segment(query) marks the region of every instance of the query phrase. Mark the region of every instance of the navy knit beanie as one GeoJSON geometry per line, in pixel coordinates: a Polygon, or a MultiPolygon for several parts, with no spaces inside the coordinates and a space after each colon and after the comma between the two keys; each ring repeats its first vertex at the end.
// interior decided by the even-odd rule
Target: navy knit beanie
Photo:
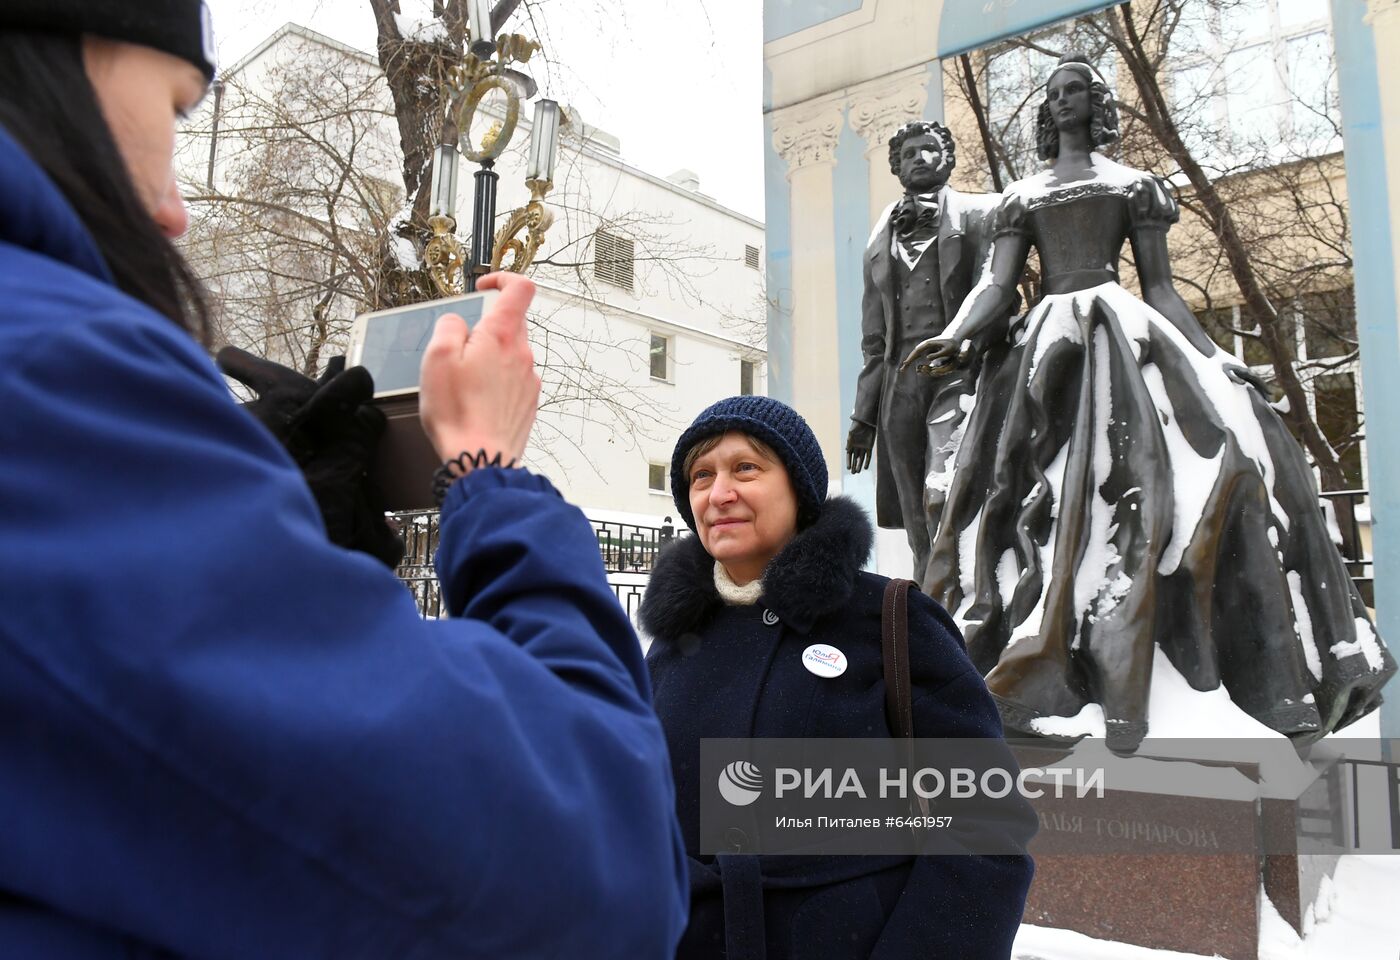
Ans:
{"type": "Polygon", "coordinates": [[[676,507],[691,530],[695,532],[695,522],[689,501],[689,479],[684,469],[685,456],[697,443],[709,437],[732,431],[742,432],[758,439],[772,448],[786,468],[797,496],[799,526],[805,526],[814,520],[826,498],[828,479],[826,464],[817,440],[804,418],[785,403],[766,397],[749,395],[731,397],[717,402],[702,412],[682,434],[676,444],[671,463],[671,489],[676,507]]]}
{"type": "Polygon", "coordinates": [[[215,55],[209,11],[203,0],[0,0],[0,29],[21,29],[66,34],[89,34],[153,48],[187,60],[211,80],[215,72],[215,55]]]}

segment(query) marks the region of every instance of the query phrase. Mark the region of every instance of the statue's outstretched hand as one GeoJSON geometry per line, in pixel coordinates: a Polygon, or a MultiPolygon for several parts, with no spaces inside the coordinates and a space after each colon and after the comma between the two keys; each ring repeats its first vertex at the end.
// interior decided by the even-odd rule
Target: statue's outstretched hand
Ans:
{"type": "Polygon", "coordinates": [[[1226,374],[1236,383],[1252,386],[1266,398],[1270,398],[1271,392],[1268,383],[1256,373],[1243,366],[1232,364],[1225,367],[1226,374]]]}
{"type": "Polygon", "coordinates": [[[902,362],[899,369],[903,371],[912,364],[918,373],[927,376],[939,376],[948,373],[957,365],[961,349],[961,342],[954,340],[932,338],[923,341],[916,346],[902,362]]]}
{"type": "Polygon", "coordinates": [[[869,466],[871,462],[876,433],[875,427],[860,421],[853,421],[848,436],[846,448],[848,459],[848,471],[856,475],[869,466]]]}

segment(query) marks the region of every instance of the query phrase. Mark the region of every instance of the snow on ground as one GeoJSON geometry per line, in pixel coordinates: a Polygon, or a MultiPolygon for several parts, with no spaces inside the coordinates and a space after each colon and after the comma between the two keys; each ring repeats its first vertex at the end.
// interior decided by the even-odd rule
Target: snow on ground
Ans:
{"type": "Polygon", "coordinates": [[[1400,954],[1400,911],[1395,910],[1400,894],[1400,855],[1343,856],[1329,889],[1324,889],[1317,904],[1304,920],[1305,937],[1301,939],[1270,905],[1266,911],[1260,937],[1260,960],[1329,960],[1346,957],[1350,960],[1395,960],[1400,954]]]}
{"type": "MultiPolygon", "coordinates": [[[[1342,856],[1331,884],[1325,883],[1317,902],[1304,919],[1305,936],[1300,938],[1264,897],[1258,960],[1395,960],[1400,954],[1400,911],[1396,910],[1397,893],[1400,889],[1400,855],[1342,856]]],[[[1211,955],[1152,949],[1093,938],[1071,931],[1024,925],[1019,930],[1012,953],[1013,960],[1204,960],[1211,955]]]]}
{"type": "Polygon", "coordinates": [[[1205,956],[1166,950],[1157,950],[1111,941],[1099,940],[1073,931],[1027,925],[1021,925],[1013,947],[1012,960],[1198,960],[1205,956]]]}

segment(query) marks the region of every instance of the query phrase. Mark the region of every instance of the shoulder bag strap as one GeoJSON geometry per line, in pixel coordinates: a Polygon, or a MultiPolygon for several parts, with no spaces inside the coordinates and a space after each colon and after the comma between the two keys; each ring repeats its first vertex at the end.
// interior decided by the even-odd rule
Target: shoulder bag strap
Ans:
{"type": "Polygon", "coordinates": [[[884,673],[886,684],[886,716],[891,731],[897,738],[913,738],[912,703],[908,643],[908,590],[912,581],[901,579],[891,579],[885,590],[882,608],[882,642],[884,673]]]}
{"type": "MultiPolygon", "coordinates": [[[[915,736],[912,711],[912,693],[908,635],[908,591],[913,582],[906,579],[891,579],[885,590],[882,606],[882,647],[886,693],[886,714],[889,727],[896,738],[911,739],[915,736]]],[[[928,817],[929,811],[928,799],[916,795],[911,802],[911,815],[928,817]]],[[[916,840],[922,831],[913,827],[916,840]]]]}

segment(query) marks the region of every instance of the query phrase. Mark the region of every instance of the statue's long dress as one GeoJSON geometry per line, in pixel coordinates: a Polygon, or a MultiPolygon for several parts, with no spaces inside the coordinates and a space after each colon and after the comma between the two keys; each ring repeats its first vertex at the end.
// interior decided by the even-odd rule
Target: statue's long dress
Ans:
{"type": "Polygon", "coordinates": [[[936,526],[925,589],[954,613],[1010,729],[1045,733],[1044,718],[1077,716],[1090,702],[1102,704],[1110,746],[1132,750],[1147,733],[1147,709],[1155,647],[1160,647],[1193,687],[1204,691],[1224,685],[1236,705],[1273,730],[1308,742],[1373,710],[1395,663],[1377,636],[1329,532],[1304,454],[1264,395],[1226,373],[1239,362],[1223,351],[1204,357],[1165,317],[1118,285],[1114,265],[1131,230],[1166,230],[1179,214],[1165,183],[1094,155],[1095,179],[1055,188],[1046,173],[1011,185],[998,212],[997,233],[1021,233],[1037,245],[1047,295],[1013,327],[1012,344],[988,352],[965,425],[928,476],[930,516],[936,526]]]}

